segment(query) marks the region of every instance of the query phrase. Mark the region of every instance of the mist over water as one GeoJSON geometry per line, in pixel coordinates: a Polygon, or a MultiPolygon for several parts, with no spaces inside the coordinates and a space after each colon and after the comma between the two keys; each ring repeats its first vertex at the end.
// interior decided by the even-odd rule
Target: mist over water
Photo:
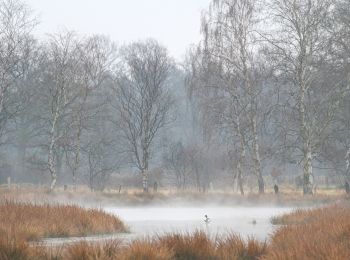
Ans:
{"type": "Polygon", "coordinates": [[[311,258],[348,259],[350,231],[350,59],[350,0],[285,1],[271,0],[204,0],[188,1],[153,0],[143,1],[99,0],[54,1],[34,0],[0,0],[0,259],[42,259],[46,258],[65,259],[305,259],[311,258]],[[272,218],[293,212],[294,206],[302,210],[282,218],[272,218]],[[331,203],[336,205],[312,210],[331,203]],[[282,223],[287,226],[278,226],[271,223],[282,223]]]}
{"type": "Polygon", "coordinates": [[[139,239],[143,239],[152,238],[168,234],[192,234],[197,231],[202,231],[212,238],[222,238],[228,235],[233,234],[240,235],[244,240],[249,237],[253,237],[261,241],[268,240],[270,235],[279,227],[272,225],[270,221],[272,217],[291,212],[294,208],[286,207],[243,207],[245,206],[234,207],[205,205],[201,207],[197,206],[186,207],[178,206],[173,206],[161,207],[157,206],[141,207],[107,207],[101,208],[105,211],[121,218],[124,223],[128,226],[130,233],[100,235],[87,237],[53,238],[43,239],[42,242],[47,245],[60,245],[74,243],[81,241],[87,241],[94,242],[115,239],[119,239],[126,243],[139,239]],[[204,215],[208,215],[210,219],[210,223],[206,225],[204,215]]]}
{"type": "Polygon", "coordinates": [[[292,211],[292,208],[270,207],[232,207],[195,206],[191,207],[159,207],[119,208],[109,207],[105,208],[106,211],[119,216],[130,228],[131,235],[139,238],[157,235],[162,235],[168,233],[191,233],[198,230],[202,230],[208,233],[212,236],[224,236],[231,233],[239,234],[243,237],[253,236],[260,240],[265,240],[270,233],[274,231],[274,227],[270,222],[271,217],[292,211]],[[204,215],[208,215],[211,223],[207,224],[204,221],[204,215]],[[252,224],[254,220],[257,224],[252,224]]]}

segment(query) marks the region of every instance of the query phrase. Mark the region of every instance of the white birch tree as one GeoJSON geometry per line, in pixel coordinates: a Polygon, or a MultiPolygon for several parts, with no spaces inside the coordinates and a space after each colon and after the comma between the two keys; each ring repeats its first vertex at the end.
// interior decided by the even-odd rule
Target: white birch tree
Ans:
{"type": "Polygon", "coordinates": [[[133,165],[139,169],[142,175],[142,184],[144,192],[148,192],[148,175],[149,165],[152,154],[152,147],[159,131],[162,128],[169,122],[169,112],[173,102],[170,94],[167,88],[167,82],[172,64],[166,49],[153,40],[149,40],[142,42],[137,42],[125,47],[121,52],[121,65],[117,74],[116,99],[118,100],[114,106],[118,112],[119,119],[115,124],[121,130],[122,136],[126,142],[127,151],[131,154],[133,165]]]}
{"type": "Polygon", "coordinates": [[[80,68],[79,63],[79,44],[75,34],[70,32],[50,36],[48,43],[44,47],[41,69],[42,73],[39,79],[39,86],[37,95],[40,107],[44,111],[39,115],[40,121],[39,121],[43,128],[42,133],[47,137],[47,143],[43,146],[47,154],[47,160],[46,165],[51,177],[50,191],[55,188],[57,180],[57,173],[56,169],[58,152],[62,151],[70,143],[67,138],[67,133],[71,128],[69,116],[72,116],[71,109],[72,105],[77,98],[79,93],[79,72],[80,68]]]}
{"type": "MultiPolygon", "coordinates": [[[[246,150],[250,143],[252,148],[253,170],[258,182],[259,193],[264,193],[264,181],[262,176],[260,152],[260,145],[258,129],[258,110],[259,84],[253,77],[256,64],[257,47],[255,31],[258,23],[257,16],[257,3],[253,0],[238,0],[234,1],[220,0],[214,0],[211,5],[208,12],[203,17],[202,25],[203,43],[203,55],[208,62],[217,65],[215,70],[208,73],[217,73],[216,82],[209,84],[211,89],[215,85],[224,96],[230,98],[231,102],[226,102],[228,111],[225,117],[229,123],[233,125],[234,136],[239,137],[239,158],[236,165],[238,180],[242,179],[242,165],[246,157],[246,150]]],[[[243,193],[242,183],[240,185],[241,193],[243,193]]]]}
{"type": "Polygon", "coordinates": [[[301,152],[303,173],[303,194],[311,194],[313,187],[313,160],[334,115],[337,104],[337,97],[336,86],[324,87],[321,81],[321,76],[329,58],[328,52],[330,36],[329,31],[326,29],[333,5],[333,0],[274,0],[271,5],[267,4],[268,14],[272,19],[271,26],[272,30],[264,34],[264,38],[270,43],[271,50],[268,55],[275,65],[275,76],[280,77],[286,88],[285,92],[287,96],[284,103],[280,105],[284,112],[284,127],[286,131],[285,135],[292,139],[292,147],[301,152]]]}

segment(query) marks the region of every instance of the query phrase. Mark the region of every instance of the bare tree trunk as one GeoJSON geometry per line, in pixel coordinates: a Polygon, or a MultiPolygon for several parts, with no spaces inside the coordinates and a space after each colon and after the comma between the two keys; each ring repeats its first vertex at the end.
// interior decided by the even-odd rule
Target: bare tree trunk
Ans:
{"type": "MultiPolygon", "coordinates": [[[[236,185],[235,186],[238,175],[237,171],[233,171],[233,183],[232,187],[233,185],[232,189],[233,187],[233,192],[236,192],[236,187],[235,189],[236,185]]],[[[238,181],[237,182],[238,184],[238,181]]],[[[238,191],[238,188],[237,189],[238,191]]]]}
{"type": "Polygon", "coordinates": [[[345,159],[346,161],[346,170],[345,168],[346,172],[345,170],[346,174],[346,178],[349,179],[350,179],[350,146],[347,151],[345,159]]]}
{"type": "Polygon", "coordinates": [[[146,138],[144,139],[143,150],[143,154],[142,161],[143,166],[141,171],[142,177],[142,181],[143,191],[144,193],[148,193],[149,189],[149,178],[148,174],[149,162],[149,158],[148,143],[146,138]]]}
{"type": "Polygon", "coordinates": [[[300,125],[301,135],[303,143],[303,191],[304,195],[311,194],[312,194],[312,174],[313,170],[312,161],[312,151],[311,142],[306,121],[305,108],[304,101],[305,103],[305,87],[301,82],[300,86],[299,95],[299,109],[300,125]]]}
{"type": "Polygon", "coordinates": [[[304,163],[304,169],[303,167],[304,173],[304,181],[303,190],[304,194],[312,194],[313,180],[313,175],[312,156],[311,147],[309,143],[308,142],[305,144],[304,151],[304,159],[303,157],[304,163]]]}
{"type": "Polygon", "coordinates": [[[244,161],[246,152],[245,145],[245,139],[244,135],[241,130],[240,123],[240,119],[241,118],[237,117],[237,130],[239,134],[240,140],[240,153],[237,165],[237,178],[238,184],[240,191],[241,195],[244,195],[243,180],[243,172],[242,165],[244,161]]]}
{"type": "Polygon", "coordinates": [[[148,193],[149,189],[149,185],[148,181],[149,183],[148,176],[148,171],[147,169],[143,169],[141,173],[142,173],[142,177],[143,191],[144,193],[148,193]]]}
{"type": "Polygon", "coordinates": [[[265,186],[264,181],[261,170],[261,161],[260,157],[259,140],[257,132],[257,127],[256,116],[254,115],[252,119],[253,137],[253,145],[254,151],[253,155],[254,165],[255,175],[257,176],[258,182],[259,193],[262,194],[263,194],[265,190],[265,186]]]}
{"type": "Polygon", "coordinates": [[[54,116],[51,129],[50,132],[50,141],[48,155],[48,168],[51,176],[51,180],[50,189],[51,191],[55,188],[57,180],[57,175],[54,162],[55,158],[54,160],[55,153],[54,155],[55,141],[55,134],[56,126],[59,114],[59,112],[58,107],[56,107],[54,116]]]}
{"type": "Polygon", "coordinates": [[[249,82],[249,80],[248,75],[246,80],[248,85],[250,98],[251,99],[250,106],[250,121],[253,138],[253,153],[254,173],[257,178],[258,182],[258,184],[259,194],[263,194],[265,190],[264,180],[262,175],[261,168],[260,149],[259,142],[259,138],[258,134],[257,127],[256,103],[253,91],[252,86],[249,82]]]}
{"type": "Polygon", "coordinates": [[[94,190],[94,180],[93,175],[95,175],[91,172],[90,171],[89,177],[89,181],[90,191],[93,192],[94,190]]]}
{"type": "Polygon", "coordinates": [[[244,160],[245,156],[245,147],[243,146],[241,146],[240,156],[238,161],[237,168],[237,176],[238,186],[240,190],[241,195],[244,195],[243,181],[243,177],[242,164],[244,160]]]}
{"type": "Polygon", "coordinates": [[[182,190],[184,191],[186,187],[186,178],[185,174],[187,173],[183,172],[182,175],[182,190]]]}
{"type": "Polygon", "coordinates": [[[87,89],[83,89],[83,98],[82,103],[80,103],[78,108],[77,115],[77,125],[76,142],[76,146],[75,150],[74,159],[72,170],[72,174],[73,180],[74,190],[76,190],[77,181],[77,177],[76,175],[80,165],[80,160],[81,142],[81,138],[83,130],[83,115],[85,106],[87,99],[88,94],[87,89]]]}
{"type": "Polygon", "coordinates": [[[80,161],[80,138],[81,132],[79,129],[77,136],[78,140],[77,141],[77,147],[75,153],[74,160],[74,164],[72,170],[72,174],[74,190],[76,190],[77,180],[76,174],[79,167],[80,161]]]}
{"type": "Polygon", "coordinates": [[[246,39],[247,37],[245,30],[241,30],[244,32],[241,37],[239,41],[240,49],[244,80],[244,84],[249,96],[250,102],[250,109],[249,113],[250,119],[250,126],[252,131],[253,139],[253,155],[254,171],[256,178],[257,176],[259,193],[262,194],[264,193],[264,181],[262,175],[261,168],[261,164],[259,144],[259,140],[257,128],[257,110],[256,93],[254,93],[254,88],[252,84],[250,74],[248,70],[247,51],[246,39]]]}

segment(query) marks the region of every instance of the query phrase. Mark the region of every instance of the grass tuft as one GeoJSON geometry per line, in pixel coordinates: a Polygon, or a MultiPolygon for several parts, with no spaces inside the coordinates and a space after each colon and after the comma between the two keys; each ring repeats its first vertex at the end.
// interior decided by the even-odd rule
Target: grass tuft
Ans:
{"type": "Polygon", "coordinates": [[[11,201],[0,202],[0,238],[11,238],[19,240],[32,241],[36,241],[42,238],[53,237],[83,236],[108,233],[125,232],[126,228],[122,222],[116,217],[106,213],[101,210],[89,209],[85,209],[81,207],[68,205],[47,205],[49,204],[38,205],[27,203],[19,203],[11,201]]]}
{"type": "Polygon", "coordinates": [[[119,259],[118,256],[121,250],[121,245],[120,241],[116,240],[110,240],[112,241],[107,241],[103,243],[93,243],[83,242],[72,245],[67,247],[64,253],[64,259],[71,260],[110,260],[119,259]]]}
{"type": "Polygon", "coordinates": [[[284,215],[275,219],[275,223],[287,225],[279,228],[273,235],[266,254],[262,259],[330,259],[349,259],[350,253],[350,209],[346,206],[336,205],[323,208],[308,210],[298,210],[290,214],[284,215]]]}
{"type": "Polygon", "coordinates": [[[216,259],[216,249],[215,244],[205,233],[201,231],[197,231],[191,235],[189,234],[182,235],[178,234],[168,234],[163,237],[159,237],[159,243],[161,247],[165,247],[171,249],[174,253],[174,259],[204,259],[202,260],[210,259],[216,259]]]}

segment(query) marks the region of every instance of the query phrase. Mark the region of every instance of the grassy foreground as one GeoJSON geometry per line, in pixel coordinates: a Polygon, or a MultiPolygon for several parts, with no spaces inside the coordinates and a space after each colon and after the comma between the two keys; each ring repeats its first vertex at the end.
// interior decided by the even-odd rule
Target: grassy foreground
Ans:
{"type": "Polygon", "coordinates": [[[0,202],[0,239],[4,240],[33,241],[48,237],[88,236],[87,235],[108,233],[125,232],[126,228],[122,222],[116,217],[106,213],[101,210],[89,209],[85,209],[77,206],[65,205],[32,204],[28,203],[19,203],[11,201],[0,202]]]}
{"type": "Polygon", "coordinates": [[[190,259],[195,260],[228,259],[257,259],[266,253],[266,244],[252,239],[245,241],[238,236],[232,235],[224,239],[217,239],[214,241],[208,238],[206,234],[202,232],[197,232],[193,234],[183,235],[171,234],[161,237],[145,240],[139,240],[123,246],[121,242],[116,240],[100,243],[91,243],[83,242],[58,248],[49,249],[42,247],[29,247],[27,243],[22,242],[0,241],[0,260],[18,259],[29,260],[35,259],[50,260],[59,260],[63,259],[72,260],[120,260],[157,260],[190,259]]]}
{"type": "Polygon", "coordinates": [[[324,208],[309,210],[301,210],[273,219],[274,224],[284,224],[272,235],[267,243],[261,242],[251,238],[245,240],[233,234],[223,238],[210,239],[204,232],[196,232],[192,234],[174,234],[142,240],[135,241],[130,244],[126,245],[117,240],[100,243],[91,243],[83,242],[72,245],[67,245],[60,248],[30,247],[27,243],[13,240],[0,239],[0,260],[15,259],[32,260],[30,259],[55,260],[67,259],[72,260],[86,259],[107,260],[117,259],[126,260],[183,260],[188,259],[197,260],[231,260],[240,259],[244,260],[263,259],[321,259],[338,260],[349,259],[350,251],[350,207],[348,202],[340,205],[329,206],[324,208]]]}
{"type": "Polygon", "coordinates": [[[327,259],[331,260],[344,259],[349,259],[350,255],[350,204],[346,204],[310,210],[298,210],[292,213],[273,219],[272,222],[285,225],[276,231],[272,238],[266,254],[262,259],[327,259]]]}

